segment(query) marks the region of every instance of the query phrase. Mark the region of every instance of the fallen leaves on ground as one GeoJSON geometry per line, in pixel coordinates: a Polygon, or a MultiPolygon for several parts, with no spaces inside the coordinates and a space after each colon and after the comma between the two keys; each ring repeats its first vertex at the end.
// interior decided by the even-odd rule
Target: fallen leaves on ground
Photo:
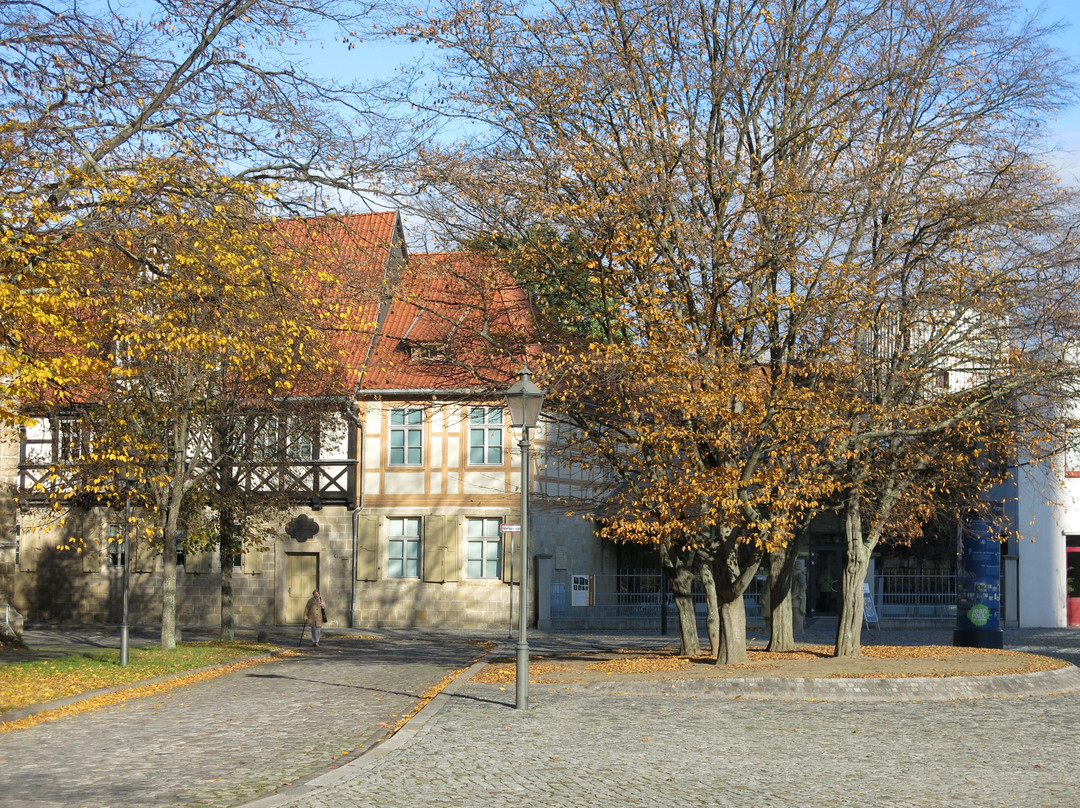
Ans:
{"type": "Polygon", "coordinates": [[[622,658],[585,664],[586,669],[599,671],[610,674],[623,673],[650,673],[672,671],[683,669],[691,664],[690,660],[684,657],[658,656],[637,656],[639,657],[622,658]]]}
{"type": "MultiPolygon", "coordinates": [[[[487,684],[500,684],[516,682],[516,665],[496,664],[490,665],[473,677],[472,681],[487,684]]],[[[542,680],[534,678],[549,673],[559,671],[566,671],[570,669],[568,665],[553,663],[539,663],[531,662],[529,668],[529,678],[531,682],[538,682],[542,680]]]]}
{"type": "MultiPolygon", "coordinates": [[[[649,653],[631,649],[618,649],[604,653],[569,654],[557,657],[560,661],[533,662],[529,667],[530,681],[538,684],[595,681],[597,676],[670,679],[722,676],[737,672],[741,675],[793,675],[829,678],[883,678],[946,677],[962,675],[995,675],[1038,672],[1062,668],[1069,663],[1052,658],[1012,651],[945,646],[900,646],[886,645],[862,646],[862,657],[839,659],[834,656],[834,645],[802,644],[791,652],[772,652],[759,648],[748,648],[746,663],[715,666],[713,658],[703,655],[688,658],[672,650],[649,653]]],[[[474,678],[473,682],[504,685],[516,682],[516,666],[505,659],[496,659],[474,678]]]]}
{"type": "Polygon", "coordinates": [[[119,666],[119,650],[114,649],[81,654],[56,659],[14,663],[0,666],[0,714],[23,707],[47,702],[97,690],[127,685],[136,682],[226,663],[252,656],[268,654],[277,649],[273,645],[240,641],[214,641],[210,642],[184,643],[166,651],[157,646],[130,648],[128,666],[119,666]]]}
{"type": "Polygon", "coordinates": [[[42,711],[18,720],[0,723],[0,733],[18,729],[23,729],[34,725],[83,712],[92,711],[133,698],[164,694],[179,687],[186,686],[211,679],[285,657],[298,656],[298,652],[289,650],[281,653],[274,657],[269,656],[245,659],[231,663],[163,680],[134,685],[110,692],[89,697],[63,707],[42,711]]]}

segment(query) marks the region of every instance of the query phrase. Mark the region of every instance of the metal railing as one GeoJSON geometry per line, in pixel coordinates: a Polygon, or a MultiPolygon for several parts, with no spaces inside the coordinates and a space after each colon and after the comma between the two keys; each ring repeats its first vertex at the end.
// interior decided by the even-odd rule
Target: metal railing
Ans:
{"type": "Polygon", "coordinates": [[[920,619],[945,619],[954,618],[956,613],[956,575],[951,572],[908,570],[886,570],[875,573],[872,589],[880,617],[887,619],[907,620],[920,619]]]}
{"type": "MultiPolygon", "coordinates": [[[[551,601],[552,617],[556,619],[576,619],[600,625],[622,622],[632,624],[676,618],[673,594],[659,571],[636,570],[618,573],[557,577],[553,583],[551,601]]],[[[871,586],[879,617],[890,620],[946,620],[955,618],[956,576],[950,572],[909,570],[887,570],[874,574],[871,586]]],[[[765,576],[759,573],[743,595],[748,622],[763,620],[761,596],[766,585],[765,576]]],[[[694,582],[693,597],[698,617],[704,620],[706,600],[699,580],[694,582]]]]}
{"type": "MultiPolygon", "coordinates": [[[[641,621],[660,620],[666,608],[668,618],[674,619],[676,614],[673,595],[661,572],[636,570],[611,574],[575,575],[553,581],[551,600],[552,618],[576,617],[593,621],[641,621]]],[[[762,586],[762,576],[757,577],[744,595],[748,619],[760,617],[759,593],[762,586]]],[[[703,619],[705,612],[705,596],[699,579],[695,579],[692,594],[698,616],[703,619]]]]}

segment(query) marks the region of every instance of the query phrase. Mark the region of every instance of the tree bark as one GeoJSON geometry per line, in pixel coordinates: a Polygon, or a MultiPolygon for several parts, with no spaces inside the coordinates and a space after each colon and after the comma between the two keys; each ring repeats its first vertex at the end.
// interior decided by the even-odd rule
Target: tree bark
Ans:
{"type": "Polygon", "coordinates": [[[761,551],[756,546],[740,543],[732,531],[727,530],[713,563],[713,569],[720,606],[721,632],[716,664],[735,664],[747,661],[746,642],[746,620],[743,594],[753,579],[760,565],[761,551]]]}
{"type": "Polygon", "coordinates": [[[722,602],[720,608],[722,627],[719,648],[715,664],[737,664],[746,662],[748,658],[746,647],[746,624],[745,607],[743,595],[739,592],[733,599],[722,602]]]}
{"type": "Polygon", "coordinates": [[[850,493],[846,499],[844,509],[845,554],[842,578],[841,609],[837,630],[835,657],[856,657],[861,655],[861,632],[863,616],[863,587],[868,569],[872,546],[864,542],[860,501],[858,493],[850,493]]]}
{"type": "Polygon", "coordinates": [[[696,564],[700,575],[705,596],[706,606],[706,626],[709,642],[710,656],[715,659],[718,655],[720,650],[721,620],[716,585],[710,561],[704,558],[699,554],[696,564]]]}
{"type": "Polygon", "coordinates": [[[696,553],[692,550],[662,546],[661,551],[662,569],[671,586],[677,610],[680,629],[680,654],[686,656],[697,656],[701,652],[692,593],[694,574],[693,564],[696,553]]]}
{"type": "Polygon", "coordinates": [[[232,514],[231,509],[224,507],[219,510],[219,542],[221,561],[220,605],[220,624],[219,637],[223,640],[233,640],[235,632],[234,625],[233,577],[234,566],[233,561],[234,553],[238,551],[235,546],[236,542],[232,528],[232,514]]]}
{"type": "Polygon", "coordinates": [[[768,587],[770,608],[768,618],[770,634],[767,650],[773,652],[789,652],[795,650],[792,607],[791,584],[795,560],[798,555],[798,548],[794,543],[782,548],[768,553],[768,579],[765,585],[768,587]]]}
{"type": "Polygon", "coordinates": [[[180,496],[175,496],[175,504],[171,503],[166,516],[163,534],[163,561],[162,606],[160,644],[161,650],[172,650],[176,644],[176,544],[177,518],[180,496]]]}

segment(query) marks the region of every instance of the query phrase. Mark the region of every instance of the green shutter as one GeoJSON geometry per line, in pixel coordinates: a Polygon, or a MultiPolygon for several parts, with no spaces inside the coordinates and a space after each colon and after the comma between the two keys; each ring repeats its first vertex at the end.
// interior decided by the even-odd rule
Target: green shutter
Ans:
{"type": "Polygon", "coordinates": [[[377,515],[364,513],[357,520],[357,534],[356,581],[374,581],[378,579],[379,540],[379,530],[381,518],[377,515]]]}
{"type": "Polygon", "coordinates": [[[186,574],[205,574],[210,572],[213,554],[213,550],[203,549],[186,551],[184,568],[186,574]]]}
{"type": "Polygon", "coordinates": [[[460,579],[460,554],[461,534],[459,517],[453,516],[430,515],[424,521],[423,550],[423,581],[436,583],[455,582],[460,579]]]}
{"type": "Polygon", "coordinates": [[[254,547],[247,550],[243,553],[241,566],[242,572],[249,574],[261,574],[263,570],[264,560],[264,556],[270,551],[259,547],[254,547]]]}

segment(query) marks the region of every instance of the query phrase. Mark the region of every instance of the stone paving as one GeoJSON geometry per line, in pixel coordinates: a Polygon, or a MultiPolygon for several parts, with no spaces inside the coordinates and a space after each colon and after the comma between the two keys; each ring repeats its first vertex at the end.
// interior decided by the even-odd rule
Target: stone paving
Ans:
{"type": "Polygon", "coordinates": [[[932,703],[820,703],[607,694],[568,694],[534,686],[532,709],[525,714],[509,709],[506,694],[473,684],[460,689],[423,733],[388,755],[365,757],[300,791],[256,802],[249,808],[344,808],[348,806],[546,806],[568,808],[596,805],[638,806],[807,807],[873,806],[975,808],[998,806],[1063,808],[1080,804],[1080,769],[1075,741],[1080,731],[1080,695],[932,703]]]}
{"type": "Polygon", "coordinates": [[[0,735],[0,807],[15,808],[138,806],[231,806],[340,764],[366,750],[418,704],[421,695],[452,671],[468,665],[483,649],[462,639],[436,636],[367,640],[325,634],[318,650],[307,645],[303,657],[282,659],[196,684],[0,735]]]}
{"type": "MultiPolygon", "coordinates": [[[[788,806],[838,808],[850,806],[1066,808],[1080,804],[1080,683],[1043,695],[937,701],[767,700],[690,688],[604,686],[591,688],[532,684],[530,710],[513,710],[514,686],[473,684],[462,675],[394,737],[371,747],[372,731],[414,705],[420,692],[476,653],[461,634],[436,636],[403,632],[371,642],[344,639],[300,660],[276,662],[179,690],[0,736],[0,806],[206,806],[246,804],[249,808],[342,808],[356,806],[534,806],[580,808],[601,803],[623,806],[788,806]],[[340,766],[342,752],[364,743],[368,752],[340,766]]],[[[535,651],[671,645],[670,638],[538,635],[529,637],[535,651]]],[[[1006,633],[1006,646],[1080,660],[1080,630],[1006,633]]],[[[948,633],[884,633],[863,635],[871,642],[948,643],[948,633]]],[[[941,680],[941,689],[963,697],[965,681],[941,680]]]]}

